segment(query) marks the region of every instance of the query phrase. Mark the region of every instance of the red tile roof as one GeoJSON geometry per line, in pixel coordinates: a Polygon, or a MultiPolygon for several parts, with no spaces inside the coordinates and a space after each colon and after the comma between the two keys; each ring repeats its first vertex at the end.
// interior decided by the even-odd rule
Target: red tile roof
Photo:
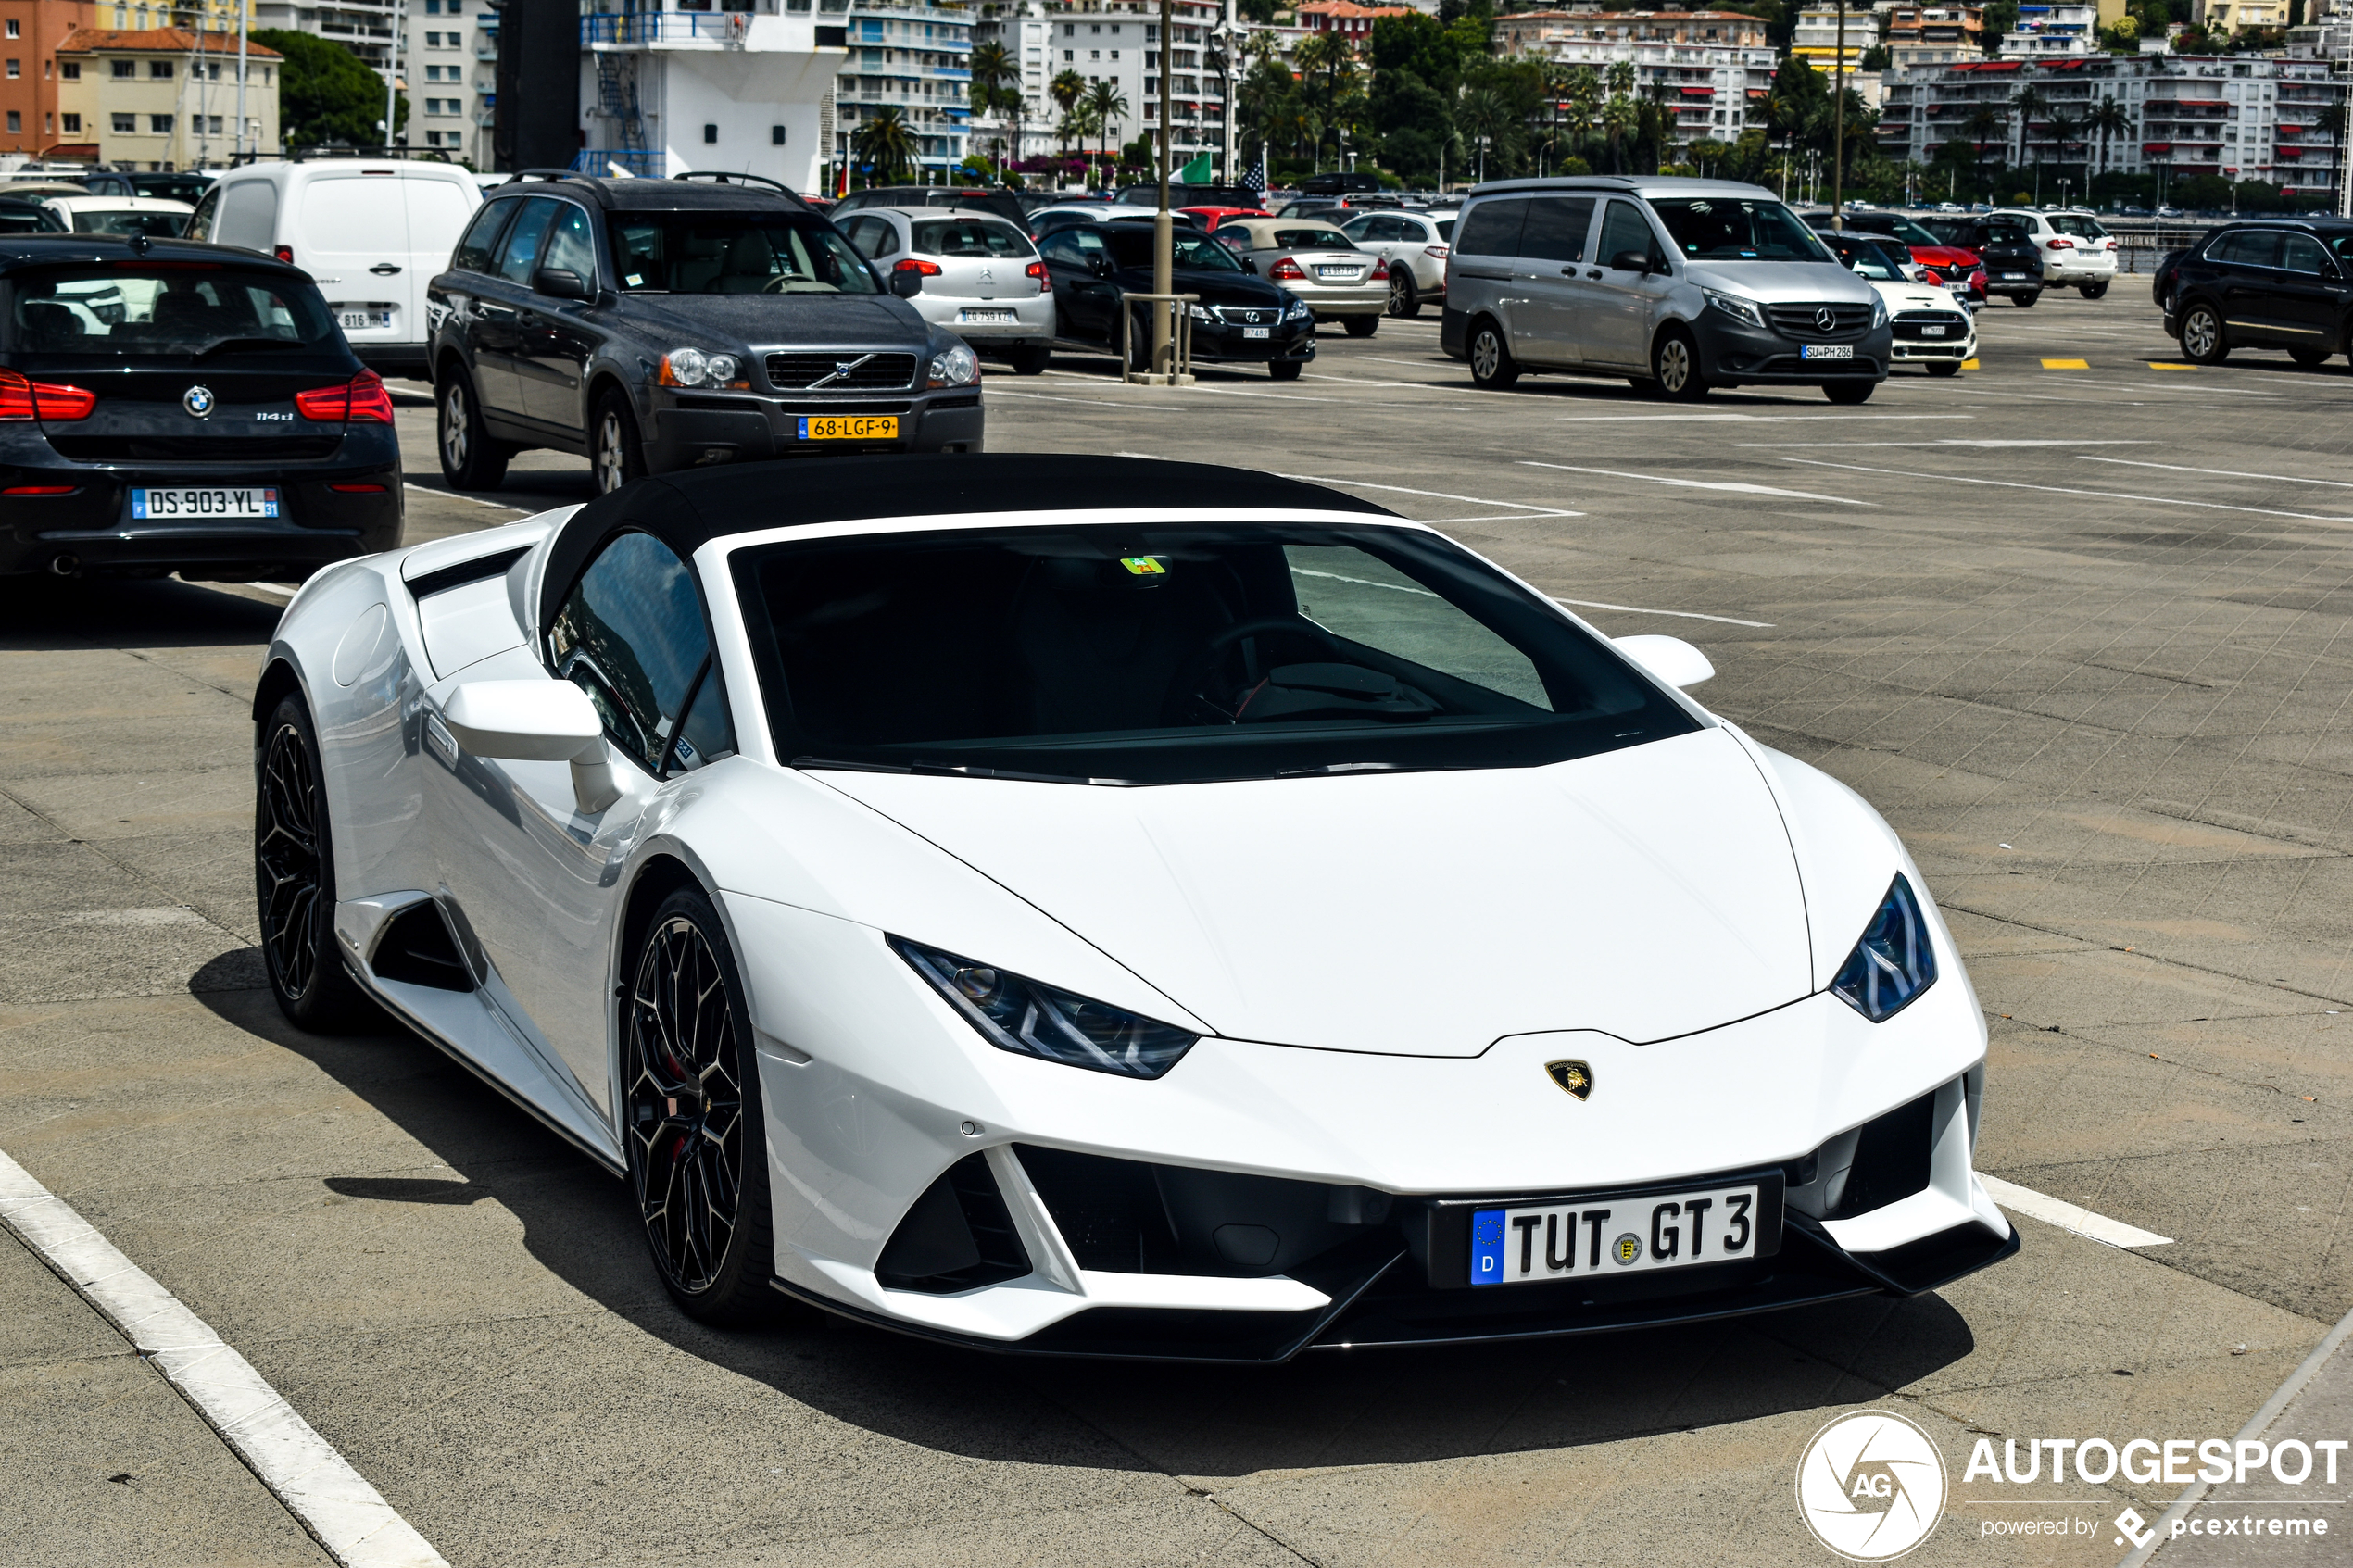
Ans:
{"type": "MultiPolygon", "coordinates": [[[[237,51],[237,38],[233,33],[166,28],[146,30],[79,29],[57,46],[58,54],[106,51],[129,51],[182,54],[197,51],[218,55],[234,55],[237,51]]],[[[248,43],[247,53],[252,58],[281,59],[278,52],[257,43],[248,43]]]]}

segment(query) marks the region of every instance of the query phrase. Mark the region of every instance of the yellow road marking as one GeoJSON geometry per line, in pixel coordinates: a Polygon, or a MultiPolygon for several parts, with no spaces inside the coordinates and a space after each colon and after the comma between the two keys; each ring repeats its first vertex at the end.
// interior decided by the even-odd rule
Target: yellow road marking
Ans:
{"type": "Polygon", "coordinates": [[[1961,367],[1965,370],[1973,370],[1980,369],[1980,361],[1976,358],[1970,358],[1963,361],[1961,367]]]}
{"type": "Polygon", "coordinates": [[[2191,370],[2196,369],[2194,365],[2183,363],[2152,361],[2148,363],[2148,368],[2154,370],[2191,370]]]}
{"type": "Polygon", "coordinates": [[[2081,370],[2089,368],[2087,360],[2078,358],[2045,358],[2040,361],[2043,368],[2052,370],[2081,370]]]}

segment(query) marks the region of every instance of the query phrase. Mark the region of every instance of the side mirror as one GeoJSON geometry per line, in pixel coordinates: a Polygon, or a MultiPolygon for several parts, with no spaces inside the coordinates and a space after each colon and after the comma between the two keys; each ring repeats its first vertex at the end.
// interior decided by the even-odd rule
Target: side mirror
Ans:
{"type": "Polygon", "coordinates": [[[1111,258],[1106,255],[1095,254],[1088,257],[1089,272],[1098,277],[1110,277],[1114,270],[1111,258]]]}
{"type": "Polygon", "coordinates": [[[582,301],[593,299],[596,292],[578,272],[569,270],[542,268],[534,274],[534,290],[542,295],[563,299],[582,301]]]}
{"type": "Polygon", "coordinates": [[[612,805],[622,795],[608,757],[601,721],[587,694],[567,680],[480,680],[459,684],[443,705],[442,719],[461,748],[478,758],[568,762],[580,811],[592,815],[612,805]]]}
{"type": "Polygon", "coordinates": [[[1626,250],[1614,255],[1609,264],[1613,270],[1647,274],[1651,270],[1649,253],[1644,251],[1626,250]]]}
{"type": "Polygon", "coordinates": [[[900,298],[912,298],[923,292],[924,275],[919,270],[911,267],[903,270],[894,269],[888,275],[889,292],[900,298]]]}
{"type": "Polygon", "coordinates": [[[1711,662],[1700,649],[1680,638],[1659,634],[1640,634],[1611,639],[1614,647],[1657,680],[1679,688],[1686,688],[1711,679],[1716,672],[1711,662]]]}

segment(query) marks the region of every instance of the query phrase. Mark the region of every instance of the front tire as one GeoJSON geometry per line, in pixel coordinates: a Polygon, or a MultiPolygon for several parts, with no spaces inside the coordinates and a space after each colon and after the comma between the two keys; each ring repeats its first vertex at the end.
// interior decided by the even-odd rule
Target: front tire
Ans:
{"type": "Polygon", "coordinates": [[[2012,295],[2013,305],[2022,308],[2033,307],[2039,297],[2039,291],[2012,295]]]}
{"type": "Polygon", "coordinates": [[[2102,298],[2108,291],[2109,285],[2104,282],[2100,283],[2082,285],[2079,289],[2082,297],[2087,300],[2096,300],[2102,298]]]}
{"type": "Polygon", "coordinates": [[[2289,350],[2291,359],[2300,367],[2314,368],[2325,363],[2330,357],[2329,350],[2314,347],[2299,347],[2289,350]]]}
{"type": "Polygon", "coordinates": [[[1868,402],[1877,389],[1877,382],[1852,381],[1825,383],[1822,388],[1827,398],[1834,404],[1845,406],[1856,406],[1868,402]]]}
{"type": "Polygon", "coordinates": [[[2191,306],[2182,318],[2181,345],[2183,358],[2192,363],[2201,365],[2220,365],[2227,357],[2229,349],[2221,318],[2212,307],[2202,303],[2191,306]]]}
{"type": "Polygon", "coordinates": [[[1687,331],[1672,325],[1662,332],[1654,345],[1652,358],[1653,382],[1658,395],[1672,401],[1696,401],[1705,397],[1711,389],[1700,370],[1697,345],[1687,331]]]}
{"type": "Polygon", "coordinates": [[[1390,279],[1390,292],[1386,308],[1388,316],[1400,319],[1412,319],[1418,316],[1422,307],[1411,270],[1401,266],[1392,270],[1390,279]]]}
{"type": "Polygon", "coordinates": [[[1508,390],[1519,378],[1522,370],[1512,356],[1500,327],[1490,319],[1483,318],[1472,325],[1467,349],[1467,355],[1474,384],[1483,390],[1508,390]]]}
{"type": "Polygon", "coordinates": [[[1962,369],[1959,361],[1948,360],[1926,362],[1926,369],[1931,376],[1940,378],[1950,378],[1957,376],[1962,369]]]}
{"type": "Polygon", "coordinates": [[[1344,320],[1344,330],[1347,335],[1353,338],[1368,338],[1374,335],[1378,326],[1380,318],[1373,315],[1348,316],[1344,320]]]}
{"type": "Polygon", "coordinates": [[[598,401],[593,424],[592,469],[599,494],[610,494],[646,474],[644,453],[635,420],[625,395],[617,391],[608,391],[598,401]]]}
{"type": "Polygon", "coordinates": [[[279,1010],[296,1027],[316,1033],[343,1032],[368,1021],[374,1009],[343,963],[333,932],[335,901],[331,828],[315,728],[300,694],[290,692],[277,703],[257,737],[255,856],[258,908],[265,968],[279,1010]]]}
{"type": "Polygon", "coordinates": [[[1026,345],[1013,349],[1008,356],[1008,362],[1015,374],[1023,376],[1041,375],[1049,367],[1051,349],[1043,345],[1026,345]]]}
{"type": "Polygon", "coordinates": [[[658,905],[635,947],[621,997],[624,1126],[632,1191],[657,1273],[682,1311],[702,1323],[733,1327],[774,1315],[773,1237],[761,1096],[740,977],[717,911],[699,888],[681,888],[658,905]]]}
{"type": "Polygon", "coordinates": [[[1300,379],[1303,369],[1304,361],[1297,359],[1279,359],[1268,361],[1269,375],[1273,380],[1280,382],[1294,382],[1300,379]]]}
{"type": "Polygon", "coordinates": [[[496,490],[502,484],[509,460],[509,449],[487,434],[472,383],[463,371],[452,369],[436,391],[436,445],[445,480],[455,491],[496,490]]]}

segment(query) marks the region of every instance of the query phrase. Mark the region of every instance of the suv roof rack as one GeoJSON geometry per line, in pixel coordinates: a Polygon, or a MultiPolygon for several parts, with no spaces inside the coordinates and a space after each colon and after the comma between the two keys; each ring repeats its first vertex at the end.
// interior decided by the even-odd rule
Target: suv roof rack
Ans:
{"type": "Polygon", "coordinates": [[[351,158],[422,160],[447,163],[451,161],[446,150],[411,148],[403,146],[299,145],[287,149],[285,157],[288,161],[302,162],[316,158],[351,158]]]}
{"type": "Polygon", "coordinates": [[[553,181],[574,179],[588,180],[592,177],[568,168],[530,168],[509,172],[509,183],[532,179],[553,181]]]}
{"type": "Polygon", "coordinates": [[[781,182],[766,177],[737,171],[706,170],[689,170],[670,177],[675,181],[709,181],[723,184],[736,182],[768,186],[786,196],[798,200],[799,194],[781,182]]]}

